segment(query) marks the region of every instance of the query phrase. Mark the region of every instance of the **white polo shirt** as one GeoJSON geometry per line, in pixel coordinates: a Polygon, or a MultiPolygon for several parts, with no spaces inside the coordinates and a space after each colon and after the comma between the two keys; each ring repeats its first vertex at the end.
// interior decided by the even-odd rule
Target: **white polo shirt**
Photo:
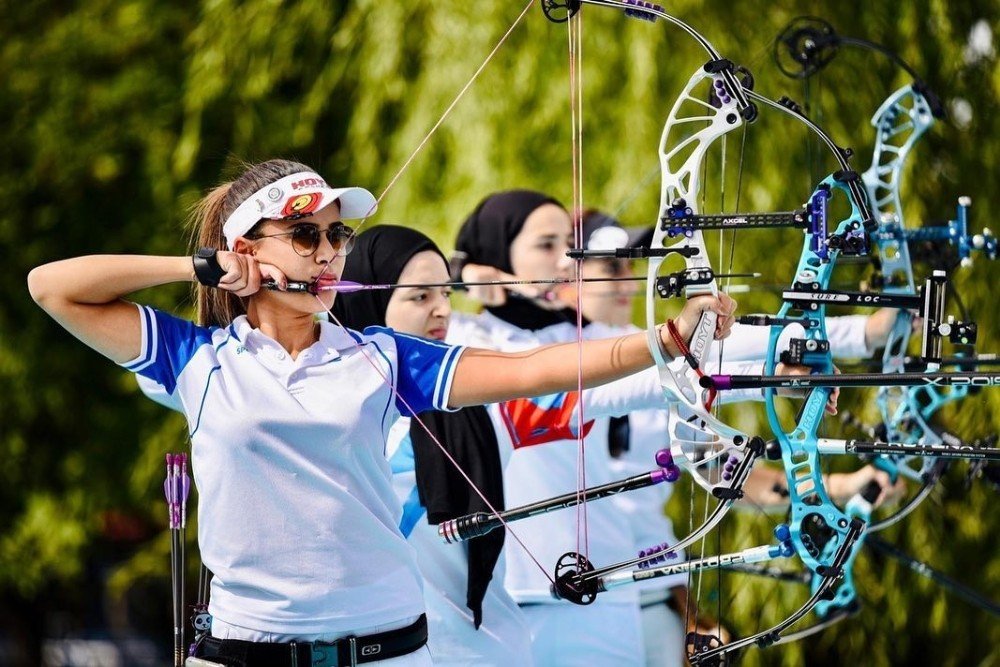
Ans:
{"type": "Polygon", "coordinates": [[[213,573],[210,613],[226,623],[279,634],[335,633],[397,621],[423,613],[421,581],[414,553],[399,530],[402,511],[392,487],[385,443],[391,425],[409,410],[446,409],[457,360],[464,349],[372,327],[361,334],[322,322],[319,340],[293,360],[281,346],[239,317],[228,328],[206,328],[141,305],[142,347],[139,357],[122,365],[162,385],[170,399],[162,401],[186,414],[190,431],[194,480],[199,490],[199,541],[203,562],[213,573]]]}
{"type": "MultiPolygon", "coordinates": [[[[513,451],[504,471],[505,500],[510,508],[577,489],[578,446],[574,437],[577,424],[574,416],[575,392],[565,392],[546,397],[514,401],[523,408],[535,403],[540,415],[548,414],[552,425],[565,427],[543,439],[544,446],[511,443],[513,438],[526,441],[532,430],[529,426],[519,427],[511,423],[511,414],[503,415],[495,427],[501,450],[513,451]]],[[[509,535],[505,545],[506,569],[505,586],[518,603],[570,604],[555,600],[549,591],[550,582],[531,556],[535,556],[545,568],[552,568],[564,553],[577,549],[577,513],[572,509],[538,516],[518,522],[512,528],[531,551],[530,555],[509,535]]],[[[576,326],[572,323],[560,323],[535,331],[524,330],[485,312],[473,317],[453,316],[447,339],[478,347],[486,347],[506,352],[522,351],[546,344],[576,341],[576,326]]],[[[590,559],[596,563],[608,563],[623,559],[634,540],[629,523],[621,520],[611,503],[595,502],[587,506],[590,559]]],[[[613,481],[608,462],[607,446],[601,452],[588,437],[585,461],[587,485],[595,485],[613,481]]],[[[599,595],[595,607],[612,603],[637,604],[638,598],[635,588],[624,587],[599,595]]],[[[586,420],[592,420],[593,416],[585,413],[586,420]]]]}

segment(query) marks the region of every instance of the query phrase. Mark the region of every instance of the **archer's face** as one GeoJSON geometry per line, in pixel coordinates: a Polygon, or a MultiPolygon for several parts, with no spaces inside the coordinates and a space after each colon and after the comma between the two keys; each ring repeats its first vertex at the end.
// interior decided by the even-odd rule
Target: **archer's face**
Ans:
{"type": "MultiPolygon", "coordinates": [[[[260,228],[260,234],[270,237],[248,241],[239,238],[237,249],[243,248],[254,255],[258,262],[274,265],[283,272],[290,281],[317,282],[322,285],[338,281],[343,272],[346,257],[338,255],[325,233],[331,226],[341,223],[339,206],[334,203],[309,216],[296,220],[267,220],[260,228]],[[295,250],[290,235],[268,236],[275,234],[286,234],[296,226],[305,224],[315,225],[320,232],[316,250],[306,257],[295,250]]],[[[262,301],[266,300],[301,313],[313,313],[321,310],[316,296],[311,294],[262,290],[250,298],[262,301]]],[[[326,310],[331,308],[336,295],[336,291],[321,291],[318,296],[326,310]]]]}
{"type": "Polygon", "coordinates": [[[522,229],[511,244],[510,251],[511,266],[517,278],[527,280],[544,280],[556,278],[568,279],[571,275],[572,261],[565,255],[572,242],[572,224],[569,214],[557,205],[548,203],[539,207],[528,216],[522,229]]]}
{"type": "MultiPolygon", "coordinates": [[[[385,315],[386,324],[397,331],[427,338],[443,340],[447,334],[451,312],[450,297],[452,288],[398,288],[393,291],[385,315]]],[[[440,255],[430,250],[425,250],[414,255],[407,263],[400,275],[398,282],[402,284],[427,283],[444,283],[449,281],[448,269],[440,255]]]]}

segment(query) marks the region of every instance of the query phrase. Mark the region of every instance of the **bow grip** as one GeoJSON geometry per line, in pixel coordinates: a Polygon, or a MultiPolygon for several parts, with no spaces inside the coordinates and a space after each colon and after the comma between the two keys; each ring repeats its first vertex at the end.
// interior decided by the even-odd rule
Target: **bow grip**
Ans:
{"type": "Polygon", "coordinates": [[[703,369],[710,349],[711,344],[714,339],[717,326],[718,314],[713,311],[704,311],[701,316],[693,334],[688,344],[691,353],[697,361],[699,368],[703,369]]]}

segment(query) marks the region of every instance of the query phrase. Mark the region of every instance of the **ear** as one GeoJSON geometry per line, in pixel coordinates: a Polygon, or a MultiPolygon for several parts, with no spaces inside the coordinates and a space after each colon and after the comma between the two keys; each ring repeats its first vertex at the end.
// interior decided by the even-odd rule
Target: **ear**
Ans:
{"type": "Polygon", "coordinates": [[[246,254],[255,255],[256,252],[253,240],[248,239],[243,236],[239,236],[235,240],[233,248],[233,252],[240,254],[246,254]]]}

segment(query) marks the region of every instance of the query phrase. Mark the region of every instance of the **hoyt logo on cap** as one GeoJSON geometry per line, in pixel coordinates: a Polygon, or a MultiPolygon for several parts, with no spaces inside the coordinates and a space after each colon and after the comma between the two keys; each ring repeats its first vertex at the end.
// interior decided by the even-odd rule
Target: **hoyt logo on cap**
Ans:
{"type": "Polygon", "coordinates": [[[322,188],[327,188],[329,187],[325,181],[320,177],[316,176],[303,179],[292,183],[291,186],[293,190],[297,190],[305,188],[317,187],[322,188]]]}

